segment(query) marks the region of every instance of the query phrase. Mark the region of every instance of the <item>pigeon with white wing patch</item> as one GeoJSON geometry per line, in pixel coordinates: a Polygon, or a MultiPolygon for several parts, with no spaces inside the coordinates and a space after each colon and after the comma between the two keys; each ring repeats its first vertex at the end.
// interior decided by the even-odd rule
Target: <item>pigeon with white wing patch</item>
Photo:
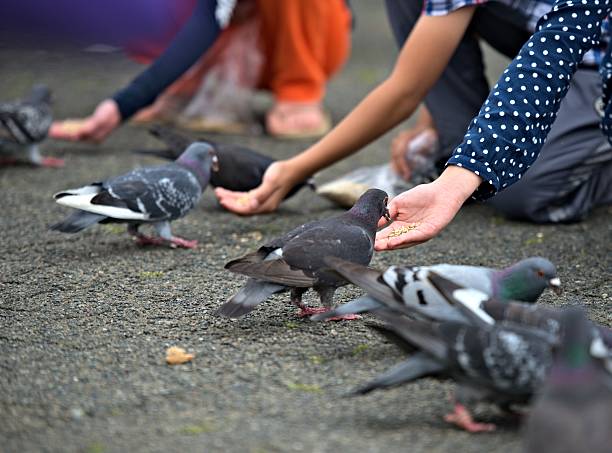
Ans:
{"type": "Polygon", "coordinates": [[[373,313],[387,323],[382,333],[386,335],[384,330],[393,332],[392,341],[397,344],[399,338],[407,344],[402,349],[417,351],[407,359],[353,392],[361,394],[410,382],[426,377],[436,377],[454,380],[458,385],[453,412],[444,419],[470,432],[490,431],[496,428],[493,424],[475,422],[466,404],[476,401],[490,401],[508,410],[513,405],[525,405],[543,383],[550,368],[554,344],[550,340],[550,336],[543,334],[538,330],[516,325],[483,324],[479,326],[456,322],[434,322],[415,320],[388,310],[379,310],[373,313]]]}
{"type": "MultiPolygon", "coordinates": [[[[236,144],[215,142],[207,138],[199,137],[196,141],[206,143],[213,147],[218,159],[218,166],[212,173],[210,179],[210,185],[214,187],[220,187],[228,190],[240,192],[247,192],[256,188],[261,185],[263,176],[267,169],[275,160],[261,153],[243,145],[236,144]]],[[[157,138],[165,144],[167,148],[159,149],[142,149],[134,150],[135,153],[155,156],[172,160],[176,159],[185,148],[195,141],[193,139],[165,126],[156,125],[149,129],[150,134],[157,138]]],[[[311,178],[294,186],[284,198],[289,198],[305,186],[313,187],[314,183],[311,178]]]]}
{"type": "Polygon", "coordinates": [[[208,144],[196,142],[188,147],[175,162],[166,165],[136,169],[123,175],[76,189],[63,191],[53,195],[58,204],[77,209],[74,213],[62,221],[52,225],[49,229],[66,233],[75,233],[97,223],[126,223],[129,234],[135,237],[140,244],[169,244],[174,247],[194,248],[198,241],[190,241],[172,235],[170,222],[186,215],[198,202],[204,189],[208,184],[212,168],[215,164],[216,158],[213,150],[208,144]],[[139,225],[151,223],[158,233],[157,237],[147,236],[138,231],[139,225]]]}
{"type": "MultiPolygon", "coordinates": [[[[267,243],[254,252],[226,264],[225,268],[232,272],[250,277],[245,286],[216,312],[223,316],[234,318],[239,317],[253,310],[257,305],[276,293],[291,291],[291,301],[301,309],[300,316],[327,311],[332,307],[334,293],[337,288],[348,283],[345,279],[330,271],[325,262],[325,258],[331,256],[339,257],[350,262],[366,265],[370,262],[374,252],[374,239],[379,219],[388,215],[386,206],[388,194],[378,189],[367,190],[350,210],[338,216],[304,224],[286,234],[267,243]],[[302,296],[311,287],[319,294],[323,307],[318,309],[306,307],[302,302],[302,296]]],[[[353,315],[342,319],[354,319],[353,315]]]]}
{"type": "Polygon", "coordinates": [[[466,288],[472,288],[501,300],[515,300],[534,303],[547,287],[558,292],[560,284],[555,267],[549,260],[539,257],[530,257],[503,269],[473,266],[442,264],[430,266],[403,267],[392,266],[383,272],[333,258],[328,261],[329,266],[349,281],[365,290],[367,295],[343,305],[327,313],[315,316],[312,320],[323,320],[331,316],[374,311],[384,307],[383,300],[391,304],[387,307],[406,305],[413,305],[426,317],[437,320],[460,321],[465,319],[455,306],[451,305],[427,279],[429,273],[434,272],[466,288]]]}

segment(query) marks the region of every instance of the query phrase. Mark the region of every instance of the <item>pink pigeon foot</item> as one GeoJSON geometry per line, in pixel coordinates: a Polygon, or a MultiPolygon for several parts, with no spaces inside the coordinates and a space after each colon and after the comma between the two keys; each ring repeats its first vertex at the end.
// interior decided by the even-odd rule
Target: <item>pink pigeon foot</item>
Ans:
{"type": "Polygon", "coordinates": [[[182,248],[193,249],[197,247],[198,241],[196,240],[189,240],[177,237],[173,237],[170,241],[170,245],[174,248],[178,247],[182,248]]]}
{"type": "Polygon", "coordinates": [[[345,315],[337,316],[326,319],[325,321],[346,321],[357,320],[362,319],[362,316],[357,314],[347,314],[345,315]]]}
{"type": "Polygon", "coordinates": [[[137,235],[139,236],[135,236],[135,239],[137,244],[142,246],[151,245],[162,245],[166,243],[166,241],[160,237],[155,237],[143,235],[137,235]]]}
{"type": "Polygon", "coordinates": [[[136,241],[138,245],[162,245],[169,244],[173,248],[187,248],[192,249],[197,247],[198,241],[196,240],[188,240],[178,237],[172,237],[169,241],[161,237],[153,237],[140,234],[136,237],[136,241]]]}
{"type": "Polygon", "coordinates": [[[44,157],[39,165],[45,168],[62,168],[66,165],[64,159],[57,158],[51,157],[44,157]]]}
{"type": "Polygon", "coordinates": [[[488,432],[494,431],[496,428],[495,424],[475,422],[472,417],[467,408],[461,404],[455,403],[454,412],[446,415],[443,419],[447,422],[455,425],[471,433],[488,432]]]}
{"type": "Polygon", "coordinates": [[[311,316],[315,314],[323,313],[329,311],[329,308],[324,307],[320,307],[316,308],[305,306],[300,306],[300,312],[298,312],[298,317],[302,318],[303,317],[307,317],[311,316]]]}
{"type": "MultiPolygon", "coordinates": [[[[297,316],[301,318],[304,317],[309,317],[313,315],[326,312],[330,310],[330,308],[322,307],[314,308],[305,306],[301,307],[300,311],[297,316]]],[[[361,319],[361,316],[354,314],[348,314],[341,316],[333,317],[326,320],[327,321],[331,321],[352,320],[361,319]]]]}

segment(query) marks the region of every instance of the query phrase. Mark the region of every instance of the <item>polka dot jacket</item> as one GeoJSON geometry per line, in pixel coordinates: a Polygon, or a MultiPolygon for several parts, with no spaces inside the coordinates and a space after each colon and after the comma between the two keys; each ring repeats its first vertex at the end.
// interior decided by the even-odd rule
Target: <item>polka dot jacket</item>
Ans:
{"type": "MultiPolygon", "coordinates": [[[[551,11],[540,19],[536,31],[501,76],[483,105],[478,115],[470,125],[462,143],[455,150],[446,165],[454,165],[471,170],[485,181],[473,196],[477,199],[485,199],[519,180],[524,172],[532,165],[545,141],[561,102],[568,90],[570,81],[585,53],[599,42],[602,21],[610,14],[612,0],[565,0],[556,2],[551,11]]],[[[608,47],[600,66],[603,83],[603,106],[602,129],[608,136],[612,135],[612,106],[610,99],[612,84],[612,58],[608,47]]]]}

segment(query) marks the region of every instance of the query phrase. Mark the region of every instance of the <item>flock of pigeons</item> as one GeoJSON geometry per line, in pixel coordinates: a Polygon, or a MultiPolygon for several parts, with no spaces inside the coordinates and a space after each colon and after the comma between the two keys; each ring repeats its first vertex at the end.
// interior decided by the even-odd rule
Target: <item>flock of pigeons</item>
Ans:
{"type": "MultiPolygon", "coordinates": [[[[218,315],[233,318],[243,316],[274,294],[289,292],[291,302],[314,321],[354,319],[367,312],[382,321],[369,326],[408,354],[408,358],[354,391],[358,395],[430,377],[453,380],[457,385],[454,410],[445,420],[471,432],[494,430],[493,424],[475,422],[467,407],[475,401],[490,401],[508,413],[533,402],[525,428],[527,452],[612,452],[612,330],[587,319],[583,309],[576,307],[563,309],[535,303],[545,289],[561,289],[554,265],[543,257],[530,257],[503,269],[443,264],[426,267],[391,267],[381,272],[368,267],[374,252],[374,241],[379,218],[388,217],[386,192],[372,188],[364,193],[351,209],[338,216],[303,224],[240,258],[227,262],[225,269],[249,277],[242,289],[217,310],[218,315]],[[334,308],[334,290],[350,282],[362,288],[367,295],[334,308]],[[302,295],[311,288],[318,293],[323,307],[313,308],[302,303],[302,295]]],[[[151,132],[168,145],[164,150],[141,151],[174,160],[164,165],[135,169],[123,175],[55,194],[58,203],[75,209],[72,214],[49,228],[71,234],[98,223],[125,223],[129,234],[142,244],[168,244],[174,247],[196,247],[196,242],[173,236],[169,222],[186,215],[196,204],[208,184],[246,192],[260,184],[263,173],[274,160],[246,148],[207,141],[194,141],[159,127],[151,132]],[[146,236],[138,230],[141,224],[153,224],[158,236],[146,236]]],[[[0,104],[0,148],[5,156],[25,156],[32,164],[45,165],[36,145],[44,139],[50,124],[49,91],[37,86],[26,100],[0,104]]],[[[303,181],[288,196],[311,182],[303,181]]]]}

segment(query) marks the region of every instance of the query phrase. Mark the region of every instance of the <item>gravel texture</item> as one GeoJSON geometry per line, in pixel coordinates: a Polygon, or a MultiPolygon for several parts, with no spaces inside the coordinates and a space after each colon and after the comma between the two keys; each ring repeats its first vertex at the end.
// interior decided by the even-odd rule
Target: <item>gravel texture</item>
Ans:
{"type": "MultiPolygon", "coordinates": [[[[133,244],[121,226],[97,226],[76,235],[51,234],[45,228],[68,212],[51,199],[52,193],[157,161],[127,152],[132,146],[156,144],[142,129],[126,126],[101,147],[46,142],[46,153],[66,158],[66,168],[59,170],[13,167],[0,169],[0,382],[0,435],[2,451],[112,452],[129,451],[284,452],[519,451],[520,428],[486,404],[477,408],[481,418],[501,424],[496,433],[473,436],[452,428],[443,422],[452,386],[433,379],[355,399],[342,394],[403,358],[401,352],[368,330],[363,321],[318,324],[298,319],[286,296],[276,296],[239,321],[216,318],[212,313],[245,279],[223,272],[224,262],[307,220],[338,214],[338,210],[306,189],[282,207],[277,215],[240,218],[218,209],[210,190],[192,214],[174,224],[176,234],[201,241],[197,250],[144,249],[133,244]],[[165,348],[177,345],[196,355],[191,363],[171,367],[165,364],[165,348]]],[[[428,264],[443,262],[501,266],[530,255],[544,255],[556,263],[566,291],[559,298],[546,292],[541,300],[559,305],[580,300],[598,322],[612,325],[610,269],[611,210],[599,209],[581,224],[544,226],[504,221],[485,206],[471,205],[436,239],[416,248],[374,256],[373,266],[428,264]]],[[[48,83],[54,89],[57,117],[82,115],[138,71],[138,66],[118,53],[96,54],[63,50],[37,51],[0,47],[0,92],[3,98],[17,96],[36,80],[48,83]]],[[[327,103],[335,118],[341,118],[390,68],[396,51],[380,3],[354,0],[358,16],[352,60],[330,86],[327,103]]],[[[354,157],[318,175],[320,182],[362,165],[386,160],[391,133],[354,157]]],[[[223,137],[219,140],[240,141],[279,158],[298,152],[306,143],[274,141],[263,137],[223,137]]],[[[339,303],[361,294],[350,286],[338,292],[339,303]]],[[[488,64],[493,75],[505,63],[494,58],[488,64]]]]}

